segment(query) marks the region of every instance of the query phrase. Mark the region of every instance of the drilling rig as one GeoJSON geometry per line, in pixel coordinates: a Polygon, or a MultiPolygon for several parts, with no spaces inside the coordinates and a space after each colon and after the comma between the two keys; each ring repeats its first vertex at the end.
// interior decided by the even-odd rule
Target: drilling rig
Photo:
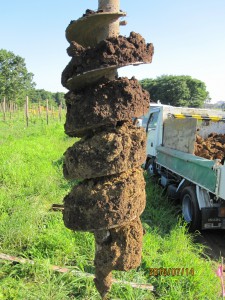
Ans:
{"type": "Polygon", "coordinates": [[[133,76],[131,79],[118,77],[117,68],[146,63],[151,63],[153,54],[153,45],[145,42],[144,38],[139,34],[132,32],[128,38],[119,35],[119,27],[126,22],[119,20],[127,14],[120,10],[120,0],[98,0],[98,11],[89,10],[79,19],[71,22],[66,30],[66,37],[70,45],[67,50],[71,60],[62,72],[62,85],[70,91],[65,96],[67,108],[65,131],[67,135],[82,138],[66,151],[64,155],[63,173],[66,179],[79,179],[80,181],[64,199],[63,219],[65,226],[72,230],[79,231],[88,231],[94,234],[96,249],[94,262],[95,268],[95,284],[102,298],[106,299],[112,284],[112,270],[126,271],[136,268],[140,265],[141,261],[143,229],[140,218],[146,204],[145,185],[141,164],[145,162],[146,154],[146,135],[144,129],[135,125],[133,119],[146,114],[149,109],[149,95],[133,76]]]}

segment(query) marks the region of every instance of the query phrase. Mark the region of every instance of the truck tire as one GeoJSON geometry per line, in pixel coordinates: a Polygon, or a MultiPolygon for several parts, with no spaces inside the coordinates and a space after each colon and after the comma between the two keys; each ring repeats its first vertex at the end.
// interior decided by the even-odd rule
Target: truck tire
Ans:
{"type": "Polygon", "coordinates": [[[157,173],[155,161],[155,157],[150,157],[152,158],[148,158],[148,160],[147,160],[145,165],[145,169],[150,176],[157,175],[157,173]]]}
{"type": "Polygon", "coordinates": [[[194,232],[196,230],[200,230],[201,228],[201,215],[195,189],[195,186],[187,186],[182,190],[181,194],[182,214],[185,221],[189,224],[188,228],[190,232],[194,232]]]}

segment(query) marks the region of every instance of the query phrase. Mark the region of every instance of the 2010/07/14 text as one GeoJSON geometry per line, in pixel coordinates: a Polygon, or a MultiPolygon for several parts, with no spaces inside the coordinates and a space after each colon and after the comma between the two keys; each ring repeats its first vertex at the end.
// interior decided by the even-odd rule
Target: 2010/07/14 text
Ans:
{"type": "Polygon", "coordinates": [[[149,275],[152,276],[190,276],[188,275],[194,276],[194,268],[150,268],[150,272],[149,275]]]}

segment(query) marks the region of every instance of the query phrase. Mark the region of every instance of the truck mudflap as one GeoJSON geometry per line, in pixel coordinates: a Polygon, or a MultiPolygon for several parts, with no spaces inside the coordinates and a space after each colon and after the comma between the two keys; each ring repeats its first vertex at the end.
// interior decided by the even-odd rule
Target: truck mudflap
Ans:
{"type": "Polygon", "coordinates": [[[206,207],[208,208],[203,208],[201,209],[202,217],[202,229],[225,229],[225,217],[219,217],[219,208],[217,207],[212,208],[206,207]]]}

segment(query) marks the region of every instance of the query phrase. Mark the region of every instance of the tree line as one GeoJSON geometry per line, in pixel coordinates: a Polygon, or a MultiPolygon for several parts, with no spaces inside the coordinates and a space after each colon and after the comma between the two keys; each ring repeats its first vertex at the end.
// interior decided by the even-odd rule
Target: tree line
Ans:
{"type": "Polygon", "coordinates": [[[6,102],[7,103],[12,102],[17,104],[19,106],[23,106],[26,96],[28,96],[31,103],[41,103],[47,99],[48,99],[50,104],[57,106],[61,103],[64,105],[64,93],[60,92],[55,92],[55,93],[41,89],[35,89],[36,84],[33,80],[34,73],[28,72],[26,65],[25,59],[17,55],[10,51],[4,49],[0,49],[0,103],[4,97],[6,102]]]}
{"type": "MultiPolygon", "coordinates": [[[[24,58],[14,54],[13,52],[2,49],[0,51],[0,99],[6,98],[6,102],[13,102],[19,105],[25,104],[23,103],[25,98],[27,95],[32,103],[39,103],[48,100],[51,105],[59,105],[61,102],[64,106],[64,93],[60,92],[53,93],[42,89],[35,89],[35,84],[33,80],[34,74],[27,70],[24,58]]],[[[159,99],[162,104],[169,104],[175,106],[202,107],[206,103],[210,103],[210,97],[206,87],[205,83],[200,80],[185,75],[181,76],[169,75],[163,75],[155,79],[147,78],[140,81],[143,88],[149,91],[151,100],[156,103],[159,99]]]]}
{"type": "Polygon", "coordinates": [[[205,103],[209,103],[210,99],[209,92],[207,91],[205,83],[200,80],[192,78],[191,76],[181,75],[183,76],[167,75],[163,75],[154,79],[144,79],[140,81],[141,84],[144,89],[148,90],[150,94],[150,98],[152,102],[157,102],[158,100],[163,104],[168,104],[174,106],[197,107],[202,107],[205,103]]]}

